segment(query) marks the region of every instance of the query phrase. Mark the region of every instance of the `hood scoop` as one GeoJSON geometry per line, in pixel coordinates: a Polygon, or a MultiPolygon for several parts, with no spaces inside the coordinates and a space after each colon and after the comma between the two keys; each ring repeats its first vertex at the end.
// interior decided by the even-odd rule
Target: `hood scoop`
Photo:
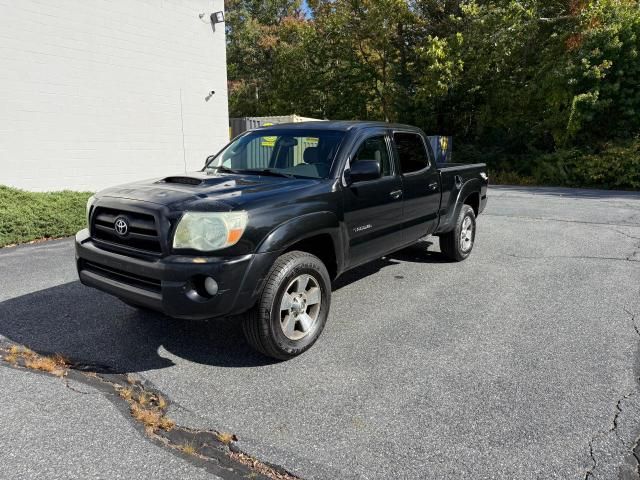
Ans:
{"type": "Polygon", "coordinates": [[[172,176],[162,179],[157,183],[179,184],[186,185],[191,185],[195,186],[203,184],[203,180],[198,178],[183,176],[172,176]]]}

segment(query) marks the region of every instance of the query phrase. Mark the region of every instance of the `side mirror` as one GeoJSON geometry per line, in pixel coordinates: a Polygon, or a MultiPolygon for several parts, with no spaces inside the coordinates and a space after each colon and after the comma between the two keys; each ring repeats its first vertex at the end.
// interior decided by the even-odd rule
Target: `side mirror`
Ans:
{"type": "Polygon", "coordinates": [[[349,184],[364,181],[377,179],[381,177],[381,172],[380,163],[376,160],[358,160],[352,164],[348,173],[346,176],[349,184]]]}

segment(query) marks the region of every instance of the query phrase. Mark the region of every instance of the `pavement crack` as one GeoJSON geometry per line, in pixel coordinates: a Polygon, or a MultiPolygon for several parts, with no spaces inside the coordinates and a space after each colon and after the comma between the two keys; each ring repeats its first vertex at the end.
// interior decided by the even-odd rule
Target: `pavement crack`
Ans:
{"type": "MultiPolygon", "coordinates": [[[[530,256],[508,253],[504,252],[503,255],[515,258],[521,259],[534,260],[557,259],[573,259],[596,260],[621,261],[626,262],[628,261],[636,263],[640,262],[640,261],[631,259],[630,257],[606,257],[592,256],[578,255],[574,256],[562,255],[552,255],[530,256]]],[[[634,255],[632,253],[631,257],[634,255]]]]}
{"type": "Polygon", "coordinates": [[[587,480],[593,476],[593,472],[597,466],[597,461],[594,455],[593,448],[593,442],[595,441],[596,437],[594,437],[590,440],[589,445],[589,453],[592,464],[592,465],[585,473],[584,480],[587,480]]]}
{"type": "MultiPolygon", "coordinates": [[[[605,437],[610,434],[613,434],[624,449],[630,449],[631,456],[636,460],[636,472],[640,479],[640,436],[634,440],[633,445],[628,445],[621,436],[618,429],[620,416],[624,413],[623,404],[626,400],[639,393],[637,384],[640,378],[636,378],[636,388],[619,398],[615,405],[615,411],[610,425],[608,429],[599,431],[593,436],[589,442],[589,456],[591,461],[591,465],[587,470],[583,478],[586,480],[593,477],[595,472],[598,467],[598,463],[594,449],[594,443],[598,440],[605,437]]],[[[623,311],[629,315],[635,333],[640,337],[640,328],[636,323],[636,315],[624,306],[622,307],[623,311]]]]}
{"type": "Polygon", "coordinates": [[[640,252],[640,242],[637,246],[636,244],[635,250],[625,259],[628,261],[636,262],[635,258],[640,252]]]}
{"type": "Polygon", "coordinates": [[[609,227],[633,227],[637,228],[639,224],[627,223],[609,223],[585,221],[544,217],[535,217],[519,215],[495,214],[485,212],[482,216],[491,217],[500,217],[522,219],[527,220],[551,222],[571,223],[574,224],[589,225],[609,227]]]}
{"type": "MultiPolygon", "coordinates": [[[[636,473],[640,479],[640,434],[635,440],[631,447],[631,451],[632,455],[636,462],[636,473]]],[[[630,317],[631,322],[635,332],[640,338],[640,328],[636,322],[636,317],[637,315],[625,307],[623,309],[630,317]]],[[[619,401],[617,407],[619,411],[616,417],[616,421],[615,425],[617,426],[617,418],[622,412],[619,401]]],[[[635,379],[640,383],[640,378],[635,379]]]]}
{"type": "MultiPolygon", "coordinates": [[[[587,470],[583,478],[586,480],[593,477],[594,473],[598,467],[598,463],[594,449],[594,443],[598,440],[603,438],[610,434],[615,435],[616,439],[625,449],[629,447],[620,436],[618,432],[618,425],[619,418],[623,411],[622,405],[625,400],[638,393],[637,389],[619,398],[615,406],[615,412],[611,424],[607,430],[600,431],[593,436],[589,442],[589,456],[591,461],[591,465],[587,470]]],[[[635,445],[631,447],[631,453],[636,459],[638,462],[638,453],[636,450],[640,438],[635,440],[635,445]]],[[[637,464],[637,472],[640,476],[640,463],[637,464]]]]}
{"type": "MultiPolygon", "coordinates": [[[[556,255],[530,256],[508,253],[503,254],[515,258],[535,260],[540,259],[574,259],[597,260],[622,261],[640,262],[640,237],[631,234],[618,229],[613,229],[613,231],[630,239],[638,240],[638,243],[633,247],[633,251],[625,257],[605,257],[597,256],[577,255],[573,256],[569,255],[556,255]]],[[[604,224],[600,223],[569,220],[552,219],[531,217],[524,217],[505,215],[495,215],[488,214],[488,216],[504,217],[523,218],[534,220],[556,221],[559,222],[607,226],[632,226],[630,225],[604,224]]],[[[639,225],[633,225],[635,228],[639,225]]]]}
{"type": "Polygon", "coordinates": [[[631,239],[640,240],[640,237],[635,236],[622,231],[617,229],[614,231],[626,237],[631,239]]]}
{"type": "Polygon", "coordinates": [[[98,395],[102,394],[100,392],[90,391],[85,391],[78,389],[75,387],[71,385],[71,384],[66,377],[65,380],[65,384],[66,388],[72,391],[72,392],[84,395],[98,395]]]}
{"type": "Polygon", "coordinates": [[[170,403],[161,392],[146,383],[127,374],[107,373],[107,367],[93,368],[89,365],[76,363],[59,354],[50,356],[38,353],[28,348],[3,339],[0,349],[0,359],[9,366],[17,369],[30,370],[60,378],[69,390],[84,395],[101,394],[113,403],[132,420],[139,431],[148,439],[187,460],[203,467],[215,475],[227,480],[237,480],[247,478],[261,480],[299,480],[299,478],[282,467],[264,462],[241,450],[236,444],[238,438],[234,434],[222,431],[198,429],[177,425],[167,414],[170,403]],[[84,391],[71,384],[71,380],[87,385],[96,391],[84,391]]]}
{"type": "Polygon", "coordinates": [[[637,468],[636,472],[639,478],[640,476],[640,437],[636,438],[635,442],[632,448],[632,452],[633,456],[635,459],[637,464],[637,468]]]}
{"type": "Polygon", "coordinates": [[[623,307],[623,309],[631,318],[632,325],[636,333],[640,336],[640,327],[637,325],[636,320],[636,315],[625,307],[623,307]]]}
{"type": "Polygon", "coordinates": [[[615,433],[620,442],[625,446],[624,442],[620,436],[618,432],[618,421],[619,417],[623,412],[622,406],[622,402],[628,399],[633,395],[637,393],[637,389],[633,391],[626,394],[617,401],[615,408],[616,410],[612,421],[612,425],[609,431],[615,433]]]}

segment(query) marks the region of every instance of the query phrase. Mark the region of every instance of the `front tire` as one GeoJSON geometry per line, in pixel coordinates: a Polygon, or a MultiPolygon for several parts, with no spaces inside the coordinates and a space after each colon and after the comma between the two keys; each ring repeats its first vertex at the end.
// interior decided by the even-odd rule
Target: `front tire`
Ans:
{"type": "Polygon", "coordinates": [[[454,230],[440,236],[439,240],[441,252],[450,259],[456,261],[461,261],[465,259],[470,255],[474,245],[476,228],[476,219],[474,211],[469,205],[462,205],[456,221],[454,230]]]}
{"type": "Polygon", "coordinates": [[[331,281],[326,267],[319,258],[306,252],[292,251],[280,256],[273,265],[268,275],[261,295],[255,306],[245,314],[243,321],[243,331],[248,343],[254,348],[265,355],[281,360],[285,360],[301,354],[312,346],[320,335],[325,325],[329,310],[331,295],[331,281]]]}

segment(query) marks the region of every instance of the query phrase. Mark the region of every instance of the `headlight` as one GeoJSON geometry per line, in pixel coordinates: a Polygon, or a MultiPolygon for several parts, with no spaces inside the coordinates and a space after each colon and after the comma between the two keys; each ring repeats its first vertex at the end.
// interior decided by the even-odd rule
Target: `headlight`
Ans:
{"type": "Polygon", "coordinates": [[[224,212],[219,213],[199,212],[186,212],[180,220],[176,229],[173,240],[173,249],[192,249],[202,251],[210,251],[222,249],[236,244],[240,239],[247,225],[248,215],[246,211],[224,212]]]}
{"type": "Polygon", "coordinates": [[[87,224],[89,224],[89,218],[90,210],[95,200],[95,195],[91,195],[87,201],[86,208],[86,214],[87,224]]]}

